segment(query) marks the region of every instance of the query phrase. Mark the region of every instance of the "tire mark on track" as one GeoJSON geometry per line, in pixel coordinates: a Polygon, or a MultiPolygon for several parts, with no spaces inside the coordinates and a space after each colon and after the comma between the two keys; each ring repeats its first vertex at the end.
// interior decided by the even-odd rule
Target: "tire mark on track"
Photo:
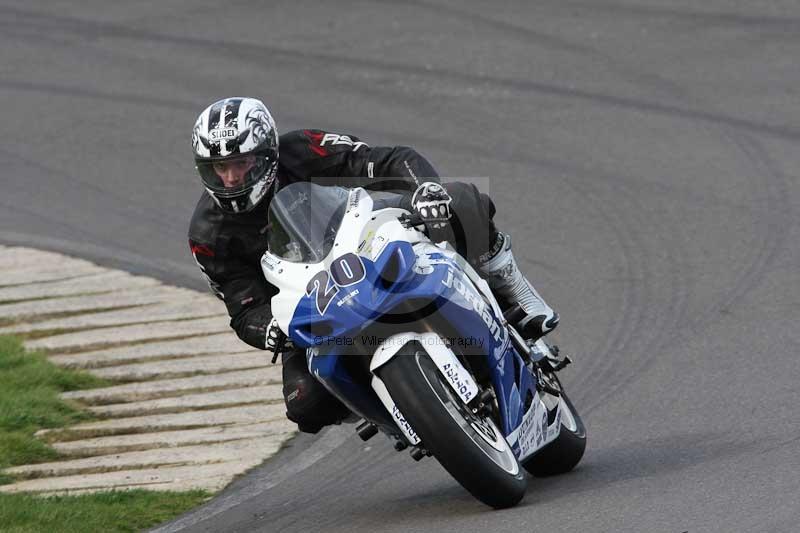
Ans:
{"type": "Polygon", "coordinates": [[[666,18],[687,23],[693,27],[700,27],[706,29],[711,27],[728,26],[742,27],[757,30],[767,29],[771,31],[790,32],[794,33],[800,31],[800,19],[787,16],[777,17],[763,15],[759,16],[745,15],[716,11],[682,10],[653,6],[645,6],[621,4],[616,2],[563,0],[556,3],[568,9],[578,7],[582,9],[589,10],[605,15],[625,15],[633,17],[656,18],[666,18]]]}
{"type": "Polygon", "coordinates": [[[720,311],[729,307],[744,294],[754,289],[763,279],[763,273],[774,264],[788,239],[793,222],[792,217],[797,215],[797,210],[789,204],[790,191],[785,174],[776,168],[767,151],[761,142],[751,136],[728,130],[726,135],[748,158],[758,176],[765,176],[753,188],[756,194],[762,190],[766,192],[766,196],[760,202],[764,204],[759,211],[764,215],[760,220],[763,227],[763,238],[757,239],[761,245],[754,255],[754,261],[743,269],[737,284],[721,298],[711,304],[703,313],[703,318],[696,325],[702,327],[712,323],[720,311]]]}
{"type": "MultiPolygon", "coordinates": [[[[708,112],[700,109],[686,108],[639,99],[611,95],[564,86],[528,80],[467,73],[441,68],[433,69],[366,58],[350,58],[335,54],[301,51],[261,44],[170,35],[146,30],[133,29],[116,23],[92,22],[74,18],[41,14],[33,11],[4,7],[0,11],[38,21],[56,21],[59,25],[58,30],[64,31],[64,26],[71,26],[69,30],[81,34],[86,32],[96,37],[166,43],[189,47],[193,50],[207,50],[219,55],[227,55],[244,62],[252,62],[262,65],[264,57],[271,57],[273,61],[282,61],[292,65],[302,64],[310,68],[359,68],[386,72],[396,75],[436,76],[460,83],[485,84],[519,91],[586,101],[599,105],[629,109],[695,121],[719,124],[795,141],[800,140],[800,129],[785,125],[760,123],[749,119],[708,112]]],[[[0,29],[5,25],[0,20],[0,29]]],[[[24,24],[21,20],[13,24],[24,24]]]]}
{"type": "MultiPolygon", "coordinates": [[[[423,0],[405,0],[404,5],[417,6],[436,14],[444,15],[449,19],[456,18],[479,24],[488,28],[498,30],[505,38],[514,37],[529,43],[556,50],[562,50],[582,54],[591,54],[595,51],[589,47],[572,42],[568,40],[512,23],[497,19],[465,9],[431,2],[423,0]]],[[[380,3],[390,5],[398,5],[392,0],[378,0],[374,3],[380,3]]]]}
{"type": "MultiPolygon", "coordinates": [[[[662,76],[640,70],[627,64],[616,57],[604,52],[598,48],[577,43],[565,38],[558,37],[537,31],[532,28],[505,21],[470,10],[449,5],[442,5],[424,0],[410,0],[405,3],[418,5],[432,11],[444,14],[451,18],[456,17],[499,30],[498,38],[505,40],[511,35],[520,40],[533,44],[561,50],[584,56],[594,61],[600,60],[611,70],[624,76],[632,78],[651,88],[656,88],[663,85],[666,80],[662,76]]],[[[536,4],[531,4],[530,8],[535,9],[543,6],[536,4]]],[[[673,91],[675,86],[669,82],[672,86],[669,92],[673,91]]]]}
{"type": "MultiPolygon", "coordinates": [[[[79,172],[72,174],[16,152],[0,147],[0,160],[6,170],[13,169],[13,165],[23,163],[26,169],[34,169],[46,176],[56,176],[66,183],[78,185],[90,191],[94,199],[108,198],[115,200],[120,210],[126,212],[135,220],[142,218],[158,221],[168,228],[171,220],[163,211],[144,205],[133,203],[129,199],[109,188],[105,188],[94,181],[86,178],[79,172]]],[[[28,211],[31,215],[36,213],[14,203],[16,199],[0,199],[0,205],[23,212],[28,211]]]]}
{"type": "Polygon", "coordinates": [[[82,87],[74,87],[49,83],[34,82],[22,80],[0,80],[0,90],[11,90],[29,92],[40,92],[44,94],[70,96],[110,101],[110,102],[152,106],[174,109],[189,110],[193,112],[207,104],[207,102],[194,102],[189,100],[130,94],[132,93],[105,92],[82,87]]]}
{"type": "MultiPolygon", "coordinates": [[[[707,305],[706,309],[697,314],[684,314],[676,313],[670,318],[671,328],[659,328],[660,335],[643,347],[642,355],[636,360],[634,366],[623,368],[609,367],[600,377],[599,381],[614,382],[613,386],[603,390],[593,403],[582,409],[587,414],[604,403],[636,380],[654,364],[659,354],[671,344],[681,343],[687,332],[693,335],[699,335],[719,318],[720,312],[757,287],[763,280],[765,272],[775,263],[788,239],[791,227],[791,207],[788,203],[789,191],[782,173],[776,170],[764,148],[755,139],[730,130],[723,130],[721,134],[723,139],[734,144],[746,157],[760,180],[752,185],[756,192],[763,190],[767,193],[761,212],[766,215],[760,219],[763,230],[755,233],[760,246],[752,250],[750,262],[740,270],[730,288],[707,305]]],[[[680,255],[670,254],[674,258],[680,255]]]]}
{"type": "MultiPolygon", "coordinates": [[[[617,249],[622,260],[622,270],[618,275],[624,280],[636,280],[632,283],[624,283],[621,287],[622,306],[612,311],[612,330],[597,350],[579,358],[581,369],[580,378],[569,388],[581,394],[584,405],[580,408],[583,413],[590,412],[586,405],[592,398],[596,403],[596,395],[605,389],[603,376],[611,369],[628,364],[630,358],[636,356],[638,344],[645,341],[645,335],[652,331],[649,327],[652,320],[646,304],[654,299],[648,280],[652,275],[645,242],[637,231],[631,228],[644,228],[648,221],[643,217],[637,202],[625,190],[615,189],[605,192],[601,187],[591,184],[591,176],[587,175],[578,184],[574,178],[563,181],[579,197],[583,197],[585,203],[590,206],[602,217],[618,245],[617,249]],[[596,198],[604,198],[610,192],[616,200],[613,205],[603,200],[597,202],[596,198]]],[[[568,351],[569,341],[566,345],[568,351]]]]}

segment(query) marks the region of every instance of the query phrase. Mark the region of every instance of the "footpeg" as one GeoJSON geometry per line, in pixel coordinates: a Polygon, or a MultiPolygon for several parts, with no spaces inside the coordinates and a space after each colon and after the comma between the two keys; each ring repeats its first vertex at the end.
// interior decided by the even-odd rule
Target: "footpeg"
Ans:
{"type": "Polygon", "coordinates": [[[552,357],[547,357],[547,360],[553,372],[557,372],[561,370],[573,362],[568,355],[561,356],[560,349],[557,345],[548,345],[552,357]]]}
{"type": "Polygon", "coordinates": [[[426,456],[430,456],[430,452],[424,448],[418,445],[414,445],[410,450],[410,455],[415,461],[419,461],[426,456]]]}
{"type": "Polygon", "coordinates": [[[559,347],[556,345],[551,345],[544,343],[544,346],[537,346],[540,341],[534,342],[529,341],[528,344],[533,355],[533,359],[543,370],[553,372],[558,372],[567,366],[572,363],[572,359],[566,355],[561,356],[559,347]]]}
{"type": "Polygon", "coordinates": [[[367,441],[376,435],[379,431],[375,425],[370,422],[366,420],[357,426],[356,431],[359,436],[363,441],[367,441]]]}
{"type": "Polygon", "coordinates": [[[557,363],[553,368],[553,372],[557,372],[561,370],[573,362],[569,356],[564,356],[564,358],[557,362],[557,363]]]}

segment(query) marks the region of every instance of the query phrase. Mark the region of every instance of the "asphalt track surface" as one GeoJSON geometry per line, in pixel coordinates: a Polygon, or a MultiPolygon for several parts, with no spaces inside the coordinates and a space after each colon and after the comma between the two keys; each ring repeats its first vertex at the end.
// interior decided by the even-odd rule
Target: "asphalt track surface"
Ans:
{"type": "Polygon", "coordinates": [[[563,377],[589,428],[589,448],[578,470],[558,478],[534,479],[520,507],[494,513],[472,499],[431,459],[416,463],[380,437],[363,444],[343,425],[316,437],[302,436],[276,458],[233,485],[216,500],[173,525],[192,531],[473,531],[790,532],[800,528],[800,418],[796,409],[800,386],[800,231],[798,173],[800,166],[800,4],[793,1],[553,1],[497,3],[442,1],[379,2],[239,1],[46,2],[0,1],[0,181],[0,240],[64,251],[186,286],[203,288],[183,238],[200,188],[192,172],[188,139],[195,115],[212,100],[229,95],[253,95],[266,100],[282,130],[313,126],[356,135],[371,144],[413,144],[449,176],[490,176],[499,225],[513,234],[518,258],[542,293],[561,312],[560,342],[577,360],[563,377]]]}

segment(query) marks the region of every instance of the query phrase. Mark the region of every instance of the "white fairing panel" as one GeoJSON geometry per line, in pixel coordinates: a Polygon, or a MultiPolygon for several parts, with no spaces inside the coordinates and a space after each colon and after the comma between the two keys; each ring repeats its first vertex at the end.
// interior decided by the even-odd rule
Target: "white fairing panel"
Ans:
{"type": "Polygon", "coordinates": [[[558,403],[556,415],[552,424],[548,425],[547,408],[538,392],[534,396],[531,407],[524,416],[522,422],[506,439],[511,446],[518,442],[520,449],[520,454],[518,458],[521,462],[557,438],[560,432],[561,424],[561,402],[558,403]]]}

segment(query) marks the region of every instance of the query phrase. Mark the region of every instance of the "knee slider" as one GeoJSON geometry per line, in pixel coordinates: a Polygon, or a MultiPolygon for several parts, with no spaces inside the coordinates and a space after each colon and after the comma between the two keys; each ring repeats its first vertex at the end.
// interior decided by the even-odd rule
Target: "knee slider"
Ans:
{"type": "Polygon", "coordinates": [[[325,426],[338,422],[350,413],[348,409],[308,372],[304,357],[293,357],[284,362],[284,378],[283,391],[287,412],[287,418],[298,424],[300,431],[311,433],[316,433],[325,426]],[[303,367],[300,372],[296,371],[300,365],[296,361],[300,362],[303,367]]]}

